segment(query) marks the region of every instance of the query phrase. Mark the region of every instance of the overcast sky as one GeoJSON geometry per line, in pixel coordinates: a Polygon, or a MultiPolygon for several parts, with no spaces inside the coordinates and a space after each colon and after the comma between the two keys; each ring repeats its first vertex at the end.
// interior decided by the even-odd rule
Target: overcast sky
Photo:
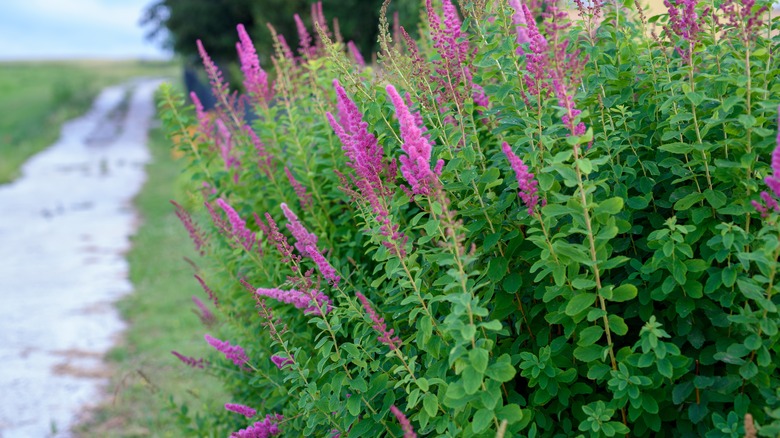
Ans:
{"type": "Polygon", "coordinates": [[[0,59],[124,58],[159,58],[169,56],[154,44],[144,40],[145,31],[139,24],[142,12],[153,0],[0,0],[0,59]]]}

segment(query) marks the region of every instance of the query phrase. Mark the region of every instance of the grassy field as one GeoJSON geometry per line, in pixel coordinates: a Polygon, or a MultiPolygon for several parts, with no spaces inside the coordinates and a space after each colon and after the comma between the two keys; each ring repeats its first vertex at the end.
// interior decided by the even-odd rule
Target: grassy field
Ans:
{"type": "Polygon", "coordinates": [[[133,240],[133,248],[128,255],[131,279],[136,291],[119,303],[119,308],[129,325],[121,344],[109,354],[109,361],[115,374],[103,406],[92,414],[92,418],[75,431],[79,436],[92,437],[168,436],[173,437],[190,436],[182,431],[177,412],[170,409],[169,397],[173,394],[177,402],[185,402],[191,411],[220,410],[227,397],[221,393],[220,382],[201,370],[188,368],[171,354],[171,349],[195,357],[203,357],[210,348],[203,339],[204,328],[195,313],[189,310],[195,308],[191,299],[193,295],[208,301],[193,277],[193,269],[182,257],[196,258],[192,243],[183,227],[175,216],[169,200],[187,198],[178,191],[181,167],[172,157],[170,144],[158,130],[154,130],[150,142],[154,160],[147,168],[148,179],[142,192],[135,202],[143,222],[133,240]]]}
{"type": "Polygon", "coordinates": [[[98,92],[105,86],[121,82],[135,76],[178,76],[176,64],[167,62],[114,61],[64,61],[60,62],[0,62],[0,150],[0,183],[6,183],[18,176],[20,165],[29,157],[57,140],[62,123],[85,112],[98,92]]]}

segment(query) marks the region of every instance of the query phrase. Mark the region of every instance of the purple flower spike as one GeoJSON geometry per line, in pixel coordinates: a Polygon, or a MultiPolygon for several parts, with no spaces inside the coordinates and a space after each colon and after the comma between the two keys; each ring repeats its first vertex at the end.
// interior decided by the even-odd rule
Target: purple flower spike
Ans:
{"type": "Polygon", "coordinates": [[[185,364],[191,367],[200,369],[204,368],[204,359],[194,359],[196,358],[186,356],[181,354],[176,351],[171,351],[172,354],[185,364]]]}
{"type": "Polygon", "coordinates": [[[268,438],[279,434],[280,430],[277,423],[281,421],[284,417],[278,414],[274,415],[267,415],[265,420],[256,422],[251,426],[245,429],[240,430],[231,434],[230,438],[268,438]]]}
{"type": "Polygon", "coordinates": [[[243,415],[248,418],[254,417],[257,413],[256,409],[240,404],[236,404],[226,403],[224,406],[226,410],[237,413],[243,415]]]}
{"type": "Polygon", "coordinates": [[[314,57],[315,49],[312,45],[312,38],[309,33],[306,27],[301,18],[298,14],[295,14],[294,17],[299,38],[300,54],[304,57],[314,57]]]}
{"type": "Polygon", "coordinates": [[[233,346],[227,341],[222,341],[207,334],[204,337],[207,343],[225,355],[227,359],[232,361],[236,365],[244,369],[248,369],[244,366],[249,360],[243,348],[237,345],[233,346]]]}
{"type": "Polygon", "coordinates": [[[424,130],[417,124],[414,116],[410,111],[403,99],[392,85],[388,85],[386,89],[389,96],[395,107],[397,117],[400,124],[400,130],[403,141],[402,150],[407,154],[400,157],[402,174],[411,187],[413,194],[422,195],[429,195],[434,187],[438,185],[438,178],[444,163],[442,159],[438,161],[433,171],[430,164],[432,149],[431,143],[423,134],[424,130]]]}
{"type": "Polygon", "coordinates": [[[281,370],[285,365],[290,365],[294,364],[294,360],[292,358],[284,357],[276,355],[271,356],[271,360],[277,367],[277,368],[281,370]]]}
{"type": "Polygon", "coordinates": [[[230,205],[224,200],[224,199],[220,198],[215,202],[225,212],[232,229],[232,234],[241,244],[247,251],[251,251],[256,239],[255,234],[246,227],[246,223],[230,205]]]}
{"type": "Polygon", "coordinates": [[[351,39],[347,44],[349,50],[356,62],[359,67],[365,67],[366,65],[364,58],[355,44],[351,39]]]}
{"type": "Polygon", "coordinates": [[[398,336],[393,336],[395,330],[391,329],[388,329],[383,318],[379,316],[371,306],[366,297],[361,292],[356,292],[356,295],[361,302],[367,314],[374,324],[373,327],[380,335],[378,340],[392,349],[390,350],[397,350],[400,346],[401,340],[398,336]]]}
{"type": "Polygon", "coordinates": [[[258,295],[268,297],[284,303],[291,304],[297,308],[303,309],[305,314],[310,314],[321,315],[320,308],[327,314],[330,310],[331,304],[329,297],[317,290],[312,289],[307,292],[294,289],[286,290],[275,288],[259,288],[254,292],[258,295]],[[314,300],[317,304],[311,304],[314,300]]]}
{"type": "Polygon", "coordinates": [[[301,255],[308,256],[306,249],[308,245],[316,246],[317,240],[317,236],[309,232],[301,222],[295,213],[293,213],[285,203],[281,203],[280,206],[288,222],[286,226],[296,240],[295,247],[301,255]]]}
{"type": "Polygon", "coordinates": [[[397,407],[393,405],[390,409],[393,414],[395,415],[401,426],[404,433],[403,438],[418,438],[408,419],[397,407]]]}
{"type": "Polygon", "coordinates": [[[237,27],[239,38],[237,45],[237,50],[239,57],[242,72],[245,78],[245,87],[248,93],[263,103],[267,105],[272,98],[273,87],[269,85],[267,73],[260,66],[258,57],[254,45],[245,28],[241,23],[237,27]]]}
{"type": "Polygon", "coordinates": [[[528,19],[522,6],[520,0],[509,0],[509,4],[515,10],[512,16],[512,20],[516,27],[517,39],[518,44],[530,43],[530,38],[527,31],[528,19]]]}
{"type": "Polygon", "coordinates": [[[207,326],[213,324],[216,320],[215,316],[201,300],[195,296],[192,296],[192,300],[200,311],[196,313],[203,324],[207,326]]]}
{"type": "Polygon", "coordinates": [[[528,214],[533,215],[534,209],[538,203],[539,199],[537,192],[537,187],[538,183],[534,178],[534,174],[529,172],[528,168],[518,156],[514,154],[511,148],[507,142],[503,142],[502,149],[507,157],[511,167],[514,171],[519,185],[519,195],[528,208],[528,214]]]}

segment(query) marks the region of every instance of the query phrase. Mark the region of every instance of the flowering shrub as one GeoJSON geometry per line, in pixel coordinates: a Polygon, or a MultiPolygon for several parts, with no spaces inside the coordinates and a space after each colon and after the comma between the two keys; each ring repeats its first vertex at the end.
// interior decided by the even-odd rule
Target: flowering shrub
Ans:
{"type": "Polygon", "coordinates": [[[197,276],[214,308],[205,340],[217,350],[206,362],[176,353],[183,362],[219,374],[233,396],[225,408],[193,426],[249,436],[613,436],[618,435],[774,436],[780,433],[780,360],[777,270],[780,265],[780,140],[777,123],[780,100],[779,20],[770,18],[767,2],[668,0],[669,14],[647,19],[639,7],[579,2],[576,17],[550,4],[479,0],[426,2],[427,24],[419,41],[386,20],[383,7],[377,63],[369,66],[318,14],[311,29],[296,15],[302,45],[295,51],[272,29],[277,46],[271,73],[261,69],[252,42],[240,25],[238,47],[247,95],[234,95],[203,47],[199,46],[219,104],[213,113],[205,113],[194,96],[195,117],[170,87],[162,92],[163,117],[177,146],[188,154],[194,182],[191,198],[175,206],[204,258],[197,276]],[[258,115],[250,125],[243,116],[248,108],[258,115]]]}

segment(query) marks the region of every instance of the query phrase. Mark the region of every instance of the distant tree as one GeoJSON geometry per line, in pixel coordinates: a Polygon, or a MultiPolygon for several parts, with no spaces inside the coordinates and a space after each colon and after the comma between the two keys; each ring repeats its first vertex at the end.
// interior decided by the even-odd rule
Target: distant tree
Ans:
{"type": "MultiPolygon", "coordinates": [[[[188,57],[197,56],[196,39],[201,39],[212,57],[223,62],[235,60],[236,25],[241,22],[251,34],[260,54],[269,55],[272,46],[271,37],[266,24],[270,23],[293,45],[297,44],[297,32],[293,17],[296,12],[302,17],[312,33],[310,10],[313,0],[158,0],[147,8],[141,22],[148,27],[147,38],[161,40],[163,44],[178,54],[188,57]]],[[[346,40],[353,40],[366,56],[376,47],[378,19],[378,12],[383,0],[323,0],[324,13],[331,27],[333,18],[338,18],[341,33],[346,40]]],[[[398,11],[401,22],[408,28],[414,27],[419,15],[421,0],[393,0],[388,14],[398,11]]]]}

